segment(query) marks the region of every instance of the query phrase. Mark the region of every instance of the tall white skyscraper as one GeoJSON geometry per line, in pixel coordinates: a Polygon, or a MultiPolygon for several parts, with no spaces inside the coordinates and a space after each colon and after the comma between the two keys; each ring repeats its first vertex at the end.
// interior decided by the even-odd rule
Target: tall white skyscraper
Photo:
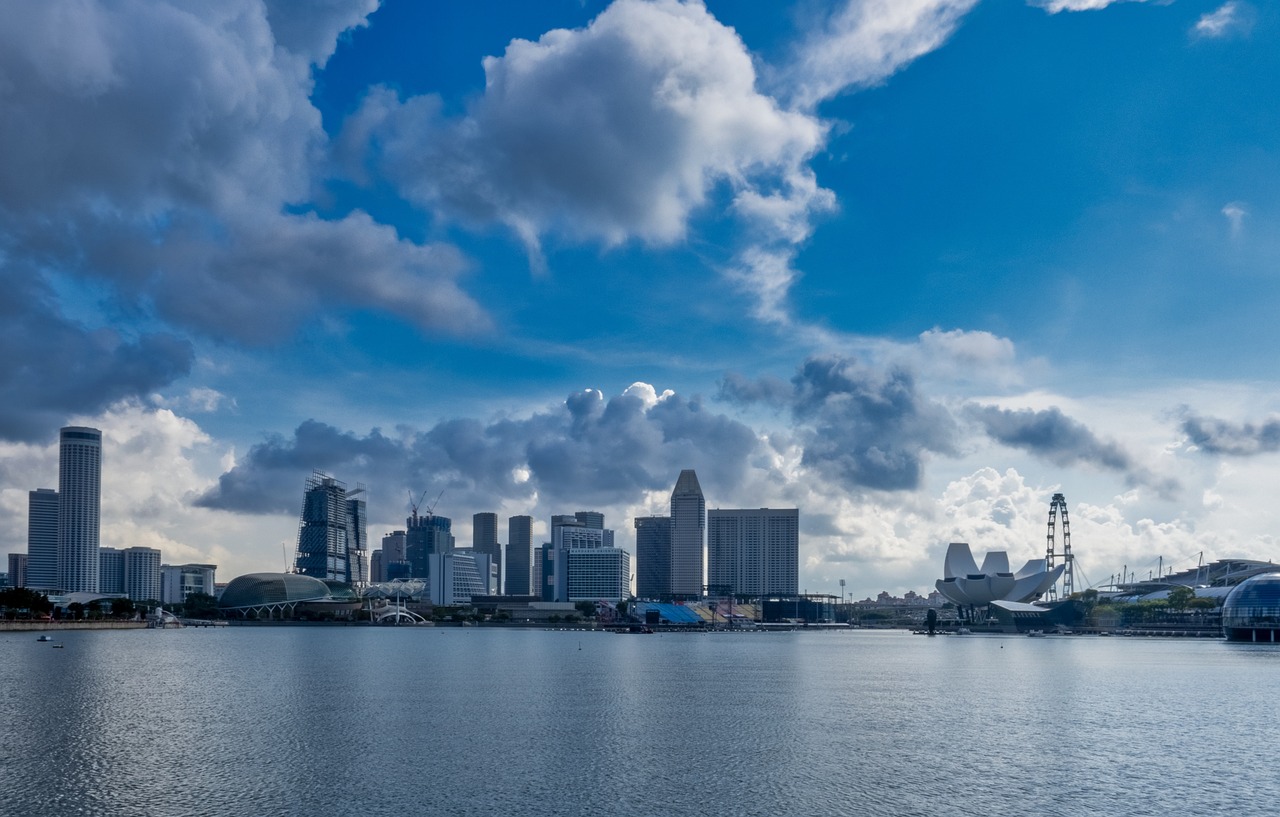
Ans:
{"type": "Polygon", "coordinates": [[[29,491],[27,587],[44,590],[58,589],[58,523],[59,503],[58,492],[52,489],[43,488],[29,491]]]}
{"type": "Polygon", "coordinates": [[[705,500],[694,470],[689,469],[681,471],[671,496],[670,593],[677,598],[697,598],[701,596],[703,587],[705,512],[705,500]]]}
{"type": "Polygon", "coordinates": [[[100,430],[86,427],[63,427],[60,432],[57,552],[58,588],[67,592],[99,592],[100,503],[102,438],[100,430]]]}
{"type": "Polygon", "coordinates": [[[715,595],[774,595],[795,596],[798,592],[798,509],[764,509],[714,509],[707,512],[708,586],[715,595]]]}

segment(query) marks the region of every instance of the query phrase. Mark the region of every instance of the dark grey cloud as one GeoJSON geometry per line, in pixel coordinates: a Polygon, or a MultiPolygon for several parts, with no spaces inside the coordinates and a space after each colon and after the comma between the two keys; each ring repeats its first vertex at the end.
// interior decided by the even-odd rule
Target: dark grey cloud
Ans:
{"type": "Polygon", "coordinates": [[[788,385],[773,379],[749,380],[733,374],[721,382],[720,397],[740,404],[761,403],[789,409],[799,428],[804,450],[802,462],[847,487],[894,491],[919,487],[926,453],[955,454],[956,424],[943,406],[919,394],[913,374],[902,368],[877,371],[853,359],[834,357],[807,359],[788,385]]]}
{"type": "Polygon", "coordinates": [[[52,274],[88,280],[117,300],[116,309],[146,313],[176,328],[219,339],[262,344],[279,340],[312,315],[338,309],[369,309],[390,312],[427,331],[481,332],[490,326],[484,311],[457,284],[466,267],[453,247],[414,244],[360,212],[329,220],[297,211],[312,195],[330,148],[319,112],[311,103],[312,69],[330,57],[341,32],[363,23],[376,1],[227,0],[217,3],[91,3],[52,0],[9,7],[0,34],[0,245],[8,264],[29,276],[52,274]]]}
{"type": "Polygon", "coordinates": [[[992,406],[973,405],[966,408],[966,414],[980,425],[989,437],[1006,446],[1022,449],[1061,466],[1088,464],[1105,470],[1125,472],[1135,467],[1132,458],[1117,443],[1102,440],[1084,425],[1066,416],[1056,407],[1039,411],[1029,409],[1007,410],[992,406]]]}
{"type": "Polygon", "coordinates": [[[166,333],[144,333],[130,338],[110,329],[90,330],[60,315],[54,307],[52,294],[38,281],[20,276],[0,265],[0,287],[5,291],[0,300],[0,439],[34,442],[47,439],[73,415],[93,415],[120,399],[161,389],[189,372],[195,354],[189,341],[166,333]]]}
{"type": "Polygon", "coordinates": [[[988,405],[969,405],[964,414],[979,425],[990,438],[1004,445],[1023,450],[1059,466],[1085,465],[1123,475],[1129,485],[1148,485],[1167,497],[1179,488],[1175,479],[1158,477],[1140,464],[1118,443],[1100,438],[1085,425],[1067,416],[1057,407],[1037,411],[1030,409],[1010,410],[988,405]]]}
{"type": "Polygon", "coordinates": [[[562,404],[522,419],[501,418],[485,422],[471,418],[448,419],[423,432],[400,428],[394,438],[376,430],[361,436],[314,421],[303,423],[290,437],[276,436],[258,444],[195,503],[204,507],[260,513],[294,511],[299,504],[301,482],[313,468],[320,468],[349,483],[365,482],[377,489],[371,492],[375,515],[394,518],[403,510],[407,491],[426,492],[429,498],[445,492],[440,511],[448,516],[448,507],[473,509],[496,506],[502,499],[563,507],[608,506],[639,501],[647,490],[669,490],[681,468],[696,468],[707,492],[728,491],[743,481],[759,443],[752,429],[730,418],[707,410],[700,400],[671,395],[654,401],[651,390],[633,388],[608,400],[594,389],[571,394],[562,404]]]}
{"type": "Polygon", "coordinates": [[[1192,443],[1205,453],[1216,455],[1244,457],[1280,451],[1280,418],[1272,418],[1260,423],[1232,423],[1224,420],[1187,413],[1182,419],[1181,428],[1192,443]]]}

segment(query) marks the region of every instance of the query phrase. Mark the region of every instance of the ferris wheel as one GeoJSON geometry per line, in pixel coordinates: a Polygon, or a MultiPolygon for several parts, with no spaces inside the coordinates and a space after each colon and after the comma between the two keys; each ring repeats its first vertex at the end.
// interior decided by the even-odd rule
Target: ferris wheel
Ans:
{"type": "MultiPolygon", "coordinates": [[[[1056,492],[1052,497],[1049,509],[1047,532],[1046,569],[1050,571],[1058,564],[1066,565],[1062,575],[1062,591],[1061,598],[1065,599],[1071,596],[1074,591],[1074,561],[1071,550],[1069,517],[1064,495],[1056,492]],[[1055,533],[1056,525],[1056,514],[1061,509],[1062,530],[1061,549],[1058,549],[1055,533]]],[[[1046,593],[1046,598],[1051,601],[1059,599],[1056,582],[1046,593]]]]}

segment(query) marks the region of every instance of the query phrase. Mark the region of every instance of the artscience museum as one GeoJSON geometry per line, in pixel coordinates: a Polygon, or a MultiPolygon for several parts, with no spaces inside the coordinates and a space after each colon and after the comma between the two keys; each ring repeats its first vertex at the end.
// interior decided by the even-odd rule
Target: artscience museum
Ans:
{"type": "Polygon", "coordinates": [[[988,551],[980,567],[976,562],[967,543],[951,543],[948,548],[944,565],[944,578],[937,581],[935,586],[941,595],[961,608],[982,607],[998,601],[1020,603],[1033,601],[1044,595],[1063,574],[1065,564],[1049,569],[1045,559],[1031,559],[1016,573],[1011,571],[1007,554],[1003,551],[988,551]]]}

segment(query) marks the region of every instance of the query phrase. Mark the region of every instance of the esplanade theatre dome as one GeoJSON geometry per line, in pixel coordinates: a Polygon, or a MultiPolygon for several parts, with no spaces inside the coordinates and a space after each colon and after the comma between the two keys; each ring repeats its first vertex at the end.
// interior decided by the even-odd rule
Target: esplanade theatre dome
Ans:
{"type": "Polygon", "coordinates": [[[331,598],[331,589],[324,581],[300,574],[282,573],[254,573],[237,577],[229,583],[219,600],[219,607],[225,610],[245,610],[314,601],[324,601],[331,598]]]}
{"type": "Polygon", "coordinates": [[[1233,641],[1280,642],[1280,573],[1266,573],[1249,578],[1237,585],[1225,598],[1222,608],[1222,622],[1224,633],[1228,639],[1233,641]]]}

